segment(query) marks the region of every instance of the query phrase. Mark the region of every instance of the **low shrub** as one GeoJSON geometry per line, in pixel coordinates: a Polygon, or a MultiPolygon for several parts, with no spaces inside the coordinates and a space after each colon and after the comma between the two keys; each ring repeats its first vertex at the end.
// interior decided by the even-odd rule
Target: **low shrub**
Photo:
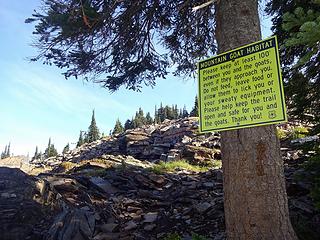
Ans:
{"type": "MultiPolygon", "coordinates": [[[[175,233],[171,233],[167,235],[163,240],[182,240],[182,239],[179,234],[175,233]]],[[[192,233],[192,235],[191,239],[194,240],[207,240],[207,238],[201,235],[194,233],[192,233]]]]}
{"type": "Polygon", "coordinates": [[[308,176],[307,176],[312,183],[313,186],[311,192],[311,196],[314,202],[315,206],[319,211],[320,209],[320,154],[310,158],[303,166],[306,171],[308,171],[308,176]]]}
{"type": "Polygon", "coordinates": [[[178,235],[180,234],[175,233],[171,233],[167,235],[163,240],[182,240],[182,238],[178,235]]]}
{"type": "Polygon", "coordinates": [[[156,172],[154,173],[160,174],[168,172],[175,172],[181,170],[185,170],[199,172],[203,172],[207,171],[212,167],[205,166],[193,165],[188,162],[185,160],[181,160],[177,161],[165,162],[162,161],[157,164],[154,165],[151,169],[151,171],[156,172]]]}
{"type": "Polygon", "coordinates": [[[307,136],[309,132],[307,128],[302,126],[296,126],[298,127],[294,127],[290,132],[289,136],[291,140],[297,139],[299,138],[303,138],[307,136]]]}
{"type": "Polygon", "coordinates": [[[77,166],[79,166],[75,163],[71,162],[62,162],[60,165],[66,172],[77,166]]]}
{"type": "Polygon", "coordinates": [[[288,131],[285,130],[280,128],[277,128],[277,133],[276,131],[277,136],[280,140],[284,140],[284,139],[288,138],[288,131]]]}

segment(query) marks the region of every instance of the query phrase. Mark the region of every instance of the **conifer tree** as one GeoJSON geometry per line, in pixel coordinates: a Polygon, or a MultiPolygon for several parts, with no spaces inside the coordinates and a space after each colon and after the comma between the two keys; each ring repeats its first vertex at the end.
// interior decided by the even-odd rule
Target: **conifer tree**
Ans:
{"type": "Polygon", "coordinates": [[[182,113],[182,118],[185,118],[189,116],[187,109],[186,111],[186,106],[184,105],[182,113]]]}
{"type": "Polygon", "coordinates": [[[11,153],[10,152],[10,147],[11,143],[9,141],[9,143],[6,154],[6,158],[10,157],[11,153]]]}
{"type": "Polygon", "coordinates": [[[137,111],[133,120],[132,121],[133,128],[141,127],[142,126],[146,124],[146,119],[144,115],[144,113],[141,107],[140,107],[138,111],[137,111]]]}
{"type": "Polygon", "coordinates": [[[36,149],[34,154],[34,158],[38,158],[37,157],[39,153],[38,150],[38,146],[36,146],[36,149]]]}
{"type": "Polygon", "coordinates": [[[155,105],[154,112],[154,123],[157,124],[158,122],[158,112],[157,105],[155,105]]]}
{"type": "Polygon", "coordinates": [[[199,116],[198,109],[198,98],[196,95],[195,98],[194,105],[190,113],[190,116],[197,117],[199,116]]]}
{"type": "Polygon", "coordinates": [[[45,157],[48,158],[56,156],[58,153],[54,146],[55,145],[51,143],[51,138],[49,138],[48,146],[47,147],[45,151],[45,157]]]}
{"type": "Polygon", "coordinates": [[[51,138],[49,138],[49,141],[46,149],[45,150],[45,154],[46,158],[50,157],[51,153],[51,138]]]}
{"type": "Polygon", "coordinates": [[[62,152],[62,154],[66,154],[69,150],[70,152],[70,147],[69,142],[64,148],[62,152]]]}
{"type": "Polygon", "coordinates": [[[83,136],[83,131],[80,131],[80,133],[78,141],[76,146],[79,147],[85,143],[83,136]]]}
{"type": "Polygon", "coordinates": [[[164,109],[164,118],[167,119],[171,119],[169,120],[173,119],[173,115],[172,108],[170,106],[166,105],[164,109]]]}
{"type": "Polygon", "coordinates": [[[146,124],[150,125],[151,124],[153,123],[153,120],[149,111],[146,115],[146,124]]]}
{"type": "Polygon", "coordinates": [[[178,119],[179,115],[179,113],[178,108],[176,103],[173,110],[174,115],[174,119],[178,119]]]}
{"type": "Polygon", "coordinates": [[[89,143],[88,134],[86,131],[83,131],[83,139],[84,143],[89,143]]]}
{"type": "Polygon", "coordinates": [[[181,108],[180,107],[179,114],[179,118],[183,118],[183,112],[181,108]]]}
{"type": "Polygon", "coordinates": [[[1,159],[7,158],[6,157],[7,149],[7,145],[6,145],[4,150],[1,154],[1,159]]]}
{"type": "Polygon", "coordinates": [[[92,115],[91,123],[88,129],[88,132],[86,138],[87,142],[92,142],[97,141],[100,137],[100,136],[99,130],[96,124],[95,115],[94,109],[92,115]]]}
{"type": "Polygon", "coordinates": [[[160,124],[163,120],[164,122],[165,116],[165,114],[164,109],[161,101],[160,108],[158,110],[158,115],[160,122],[159,122],[160,124]]]}
{"type": "Polygon", "coordinates": [[[124,130],[132,129],[133,128],[132,125],[133,124],[131,120],[129,119],[127,119],[124,125],[124,130]]]}
{"type": "Polygon", "coordinates": [[[54,145],[55,144],[51,144],[50,153],[51,153],[51,157],[59,155],[58,154],[58,153],[54,145]]]}
{"type": "Polygon", "coordinates": [[[34,160],[40,158],[40,154],[38,148],[38,146],[36,146],[36,148],[33,158],[32,156],[32,160],[34,160]]]}
{"type": "Polygon", "coordinates": [[[320,73],[319,69],[320,57],[319,45],[320,39],[320,0],[294,0],[290,1],[276,0],[269,0],[267,6],[266,11],[272,18],[273,24],[272,29],[275,35],[277,35],[279,43],[280,59],[282,66],[285,90],[290,117],[301,120],[306,120],[313,123],[318,126],[318,132],[320,129],[320,106],[319,102],[320,96],[320,73]]]}
{"type": "Polygon", "coordinates": [[[118,134],[123,132],[124,130],[123,126],[122,125],[122,124],[118,118],[117,120],[114,127],[112,134],[118,134]]]}

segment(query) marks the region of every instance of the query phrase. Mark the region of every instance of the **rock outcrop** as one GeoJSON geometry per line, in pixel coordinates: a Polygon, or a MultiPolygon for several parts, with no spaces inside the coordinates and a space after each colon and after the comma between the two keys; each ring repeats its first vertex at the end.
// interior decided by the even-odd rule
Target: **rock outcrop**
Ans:
{"type": "Polygon", "coordinates": [[[165,120],[162,124],[150,125],[139,128],[128,130],[121,134],[104,138],[95,142],[85,144],[63,155],[43,160],[36,160],[32,161],[33,164],[55,166],[65,161],[79,162],[83,160],[88,160],[96,158],[100,158],[104,155],[124,155],[131,156],[137,159],[151,161],[155,161],[160,159],[164,161],[170,161],[185,158],[191,162],[204,164],[215,159],[220,159],[220,135],[217,133],[213,133],[201,135],[197,134],[198,128],[198,118],[193,117],[176,120],[165,120]]]}

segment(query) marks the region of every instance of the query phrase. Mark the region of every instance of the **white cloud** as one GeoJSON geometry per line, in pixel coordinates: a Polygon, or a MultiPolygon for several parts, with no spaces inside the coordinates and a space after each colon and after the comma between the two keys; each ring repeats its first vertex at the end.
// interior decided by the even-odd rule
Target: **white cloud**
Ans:
{"type": "Polygon", "coordinates": [[[79,83],[71,80],[66,81],[61,78],[55,79],[55,77],[51,75],[47,75],[30,71],[30,69],[23,69],[13,66],[10,71],[14,72],[14,76],[12,78],[13,83],[11,91],[15,96],[35,106],[39,105],[43,106],[44,104],[48,107],[58,109],[67,113],[76,112],[80,113],[87,112],[87,109],[91,107],[102,109],[107,111],[112,110],[119,110],[130,113],[130,109],[123,104],[115,100],[109,95],[105,94],[103,95],[93,89],[87,89],[91,86],[85,86],[79,87],[79,83]]]}

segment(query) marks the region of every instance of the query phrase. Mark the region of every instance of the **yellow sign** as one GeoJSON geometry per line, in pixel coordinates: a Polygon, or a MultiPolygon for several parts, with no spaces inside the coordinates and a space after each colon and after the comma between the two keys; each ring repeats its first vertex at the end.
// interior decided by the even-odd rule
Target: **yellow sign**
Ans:
{"type": "Polygon", "coordinates": [[[280,65],[277,41],[275,36],[265,40],[253,43],[200,62],[198,63],[199,84],[200,132],[219,131],[258,126],[278,123],[286,121],[286,112],[280,65]]]}

